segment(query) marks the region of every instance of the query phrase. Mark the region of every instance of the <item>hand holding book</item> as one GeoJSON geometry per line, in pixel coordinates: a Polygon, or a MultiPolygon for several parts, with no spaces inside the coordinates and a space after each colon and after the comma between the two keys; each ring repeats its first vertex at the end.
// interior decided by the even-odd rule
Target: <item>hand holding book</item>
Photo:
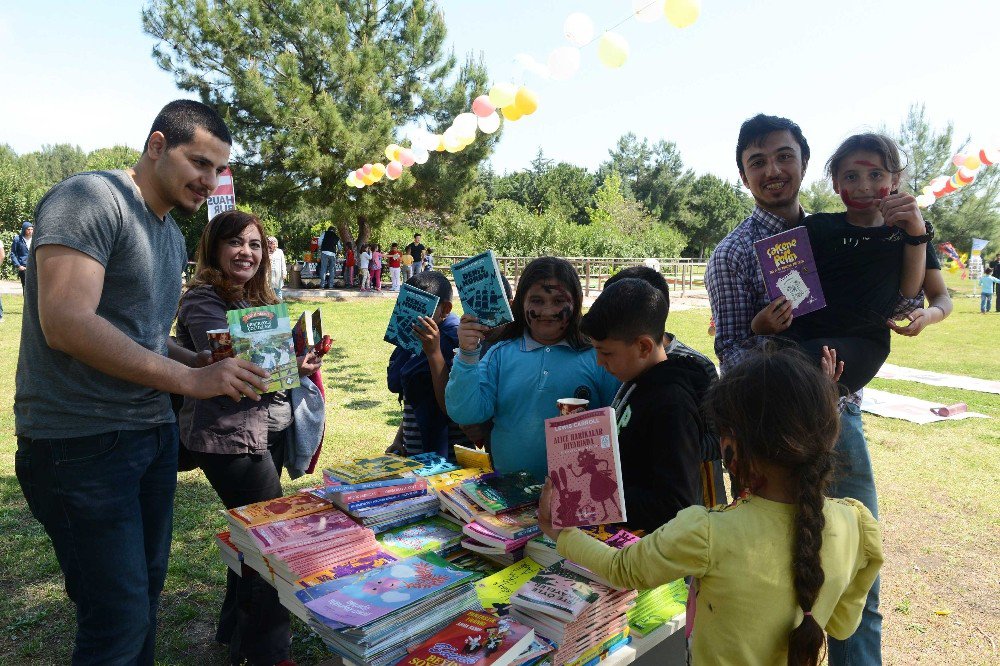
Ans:
{"type": "Polygon", "coordinates": [[[482,342],[490,328],[478,323],[478,319],[474,315],[464,314],[461,318],[458,330],[459,347],[466,351],[473,352],[480,348],[482,342]]]}
{"type": "Polygon", "coordinates": [[[555,528],[552,523],[552,510],[551,506],[552,498],[553,486],[551,478],[547,478],[543,487],[539,500],[537,516],[539,526],[542,532],[554,542],[557,542],[562,530],[561,528],[555,528]]]}

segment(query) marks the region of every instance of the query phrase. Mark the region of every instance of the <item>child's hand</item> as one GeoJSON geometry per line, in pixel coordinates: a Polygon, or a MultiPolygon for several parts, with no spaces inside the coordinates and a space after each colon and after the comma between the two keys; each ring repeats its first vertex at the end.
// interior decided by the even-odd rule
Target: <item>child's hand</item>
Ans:
{"type": "Polygon", "coordinates": [[[918,335],[927,326],[933,323],[932,318],[933,315],[929,312],[930,308],[918,308],[905,316],[908,321],[906,325],[901,325],[890,319],[887,322],[888,327],[898,334],[910,337],[918,335]]]}
{"type": "Polygon", "coordinates": [[[837,361],[836,350],[832,349],[827,346],[823,346],[823,350],[820,365],[823,373],[835,382],[839,381],[844,369],[844,361],[837,361]]]}
{"type": "Polygon", "coordinates": [[[896,192],[877,202],[886,225],[899,228],[910,236],[920,236],[926,233],[926,227],[916,200],[912,195],[896,192]]]}
{"type": "Polygon", "coordinates": [[[751,328],[754,333],[760,335],[769,335],[784,332],[791,324],[793,319],[791,302],[783,296],[779,296],[755,316],[751,323],[751,328]]]}
{"type": "Polygon", "coordinates": [[[296,357],[298,368],[299,376],[308,376],[313,374],[321,367],[322,363],[321,357],[313,351],[309,351],[306,355],[302,356],[296,357]]]}
{"type": "Polygon", "coordinates": [[[412,328],[415,334],[420,340],[425,355],[430,356],[436,353],[440,353],[440,331],[435,321],[431,317],[423,316],[418,318],[418,323],[415,323],[412,328]]]}
{"type": "Polygon", "coordinates": [[[553,527],[551,520],[551,507],[552,483],[551,479],[547,478],[543,487],[539,501],[538,511],[537,515],[539,526],[543,533],[555,542],[557,542],[562,529],[557,529],[553,527]]]}
{"type": "Polygon", "coordinates": [[[485,326],[478,323],[478,319],[474,315],[464,314],[461,319],[458,329],[458,338],[460,348],[467,351],[474,351],[479,348],[489,329],[485,326]]]}

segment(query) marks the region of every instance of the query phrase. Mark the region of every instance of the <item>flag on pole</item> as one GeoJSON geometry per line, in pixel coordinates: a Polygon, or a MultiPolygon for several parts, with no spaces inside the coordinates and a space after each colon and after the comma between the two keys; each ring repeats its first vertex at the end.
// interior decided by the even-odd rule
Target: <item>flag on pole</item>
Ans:
{"type": "Polygon", "coordinates": [[[989,241],[984,239],[972,238],[972,250],[971,252],[972,256],[977,256],[981,254],[983,249],[987,246],[989,241]]]}
{"type": "Polygon", "coordinates": [[[232,174],[231,170],[227,167],[220,175],[218,185],[214,192],[209,197],[207,201],[207,206],[208,220],[211,221],[217,214],[230,210],[234,210],[236,206],[235,193],[232,174]]]}

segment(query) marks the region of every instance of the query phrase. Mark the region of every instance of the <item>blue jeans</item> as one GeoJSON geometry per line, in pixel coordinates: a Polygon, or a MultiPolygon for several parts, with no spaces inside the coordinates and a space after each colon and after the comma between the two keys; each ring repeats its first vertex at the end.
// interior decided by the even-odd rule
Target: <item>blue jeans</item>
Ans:
{"type": "Polygon", "coordinates": [[[15,461],[15,472],[31,512],[48,533],[64,576],[67,594],[77,607],[77,629],[72,664],[154,664],[157,602],[166,576],[172,526],[173,500],[176,486],[178,434],[176,423],[135,431],[118,431],[91,436],[62,439],[31,439],[19,435],[15,461]]]}
{"type": "Polygon", "coordinates": [[[985,291],[981,293],[981,312],[985,313],[989,312],[991,308],[992,298],[992,293],[985,291]]]}
{"type": "MultiPolygon", "coordinates": [[[[837,498],[850,497],[861,501],[878,519],[878,506],[873,472],[869,453],[863,430],[860,407],[847,403],[841,417],[841,434],[835,446],[838,462],[828,496],[837,498]]],[[[830,638],[828,642],[828,659],[830,666],[877,666],[882,663],[881,652],[882,616],[878,610],[880,579],[877,578],[868,595],[859,627],[851,637],[843,641],[830,638]]]]}
{"type": "Polygon", "coordinates": [[[336,267],[336,256],[320,252],[320,287],[322,288],[328,285],[332,287],[335,279],[336,267]],[[327,273],[331,274],[327,282],[327,273]]]}

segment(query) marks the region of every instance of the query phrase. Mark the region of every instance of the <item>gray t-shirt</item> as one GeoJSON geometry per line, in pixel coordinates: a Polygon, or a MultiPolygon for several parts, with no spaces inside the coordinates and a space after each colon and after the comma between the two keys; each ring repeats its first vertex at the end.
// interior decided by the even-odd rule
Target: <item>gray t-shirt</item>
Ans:
{"type": "Polygon", "coordinates": [[[83,252],[106,267],[103,291],[96,313],[142,346],[162,355],[167,354],[167,340],[178,303],[186,255],[183,235],[170,215],[160,220],[147,206],[131,177],[123,171],[82,173],[71,177],[49,190],[36,209],[34,237],[25,278],[23,325],[17,371],[14,412],[16,434],[34,438],[71,438],[119,430],[139,430],[174,421],[168,395],[148,387],[113,378],[47,345],[39,322],[35,251],[44,245],[61,245],[83,252]]]}

